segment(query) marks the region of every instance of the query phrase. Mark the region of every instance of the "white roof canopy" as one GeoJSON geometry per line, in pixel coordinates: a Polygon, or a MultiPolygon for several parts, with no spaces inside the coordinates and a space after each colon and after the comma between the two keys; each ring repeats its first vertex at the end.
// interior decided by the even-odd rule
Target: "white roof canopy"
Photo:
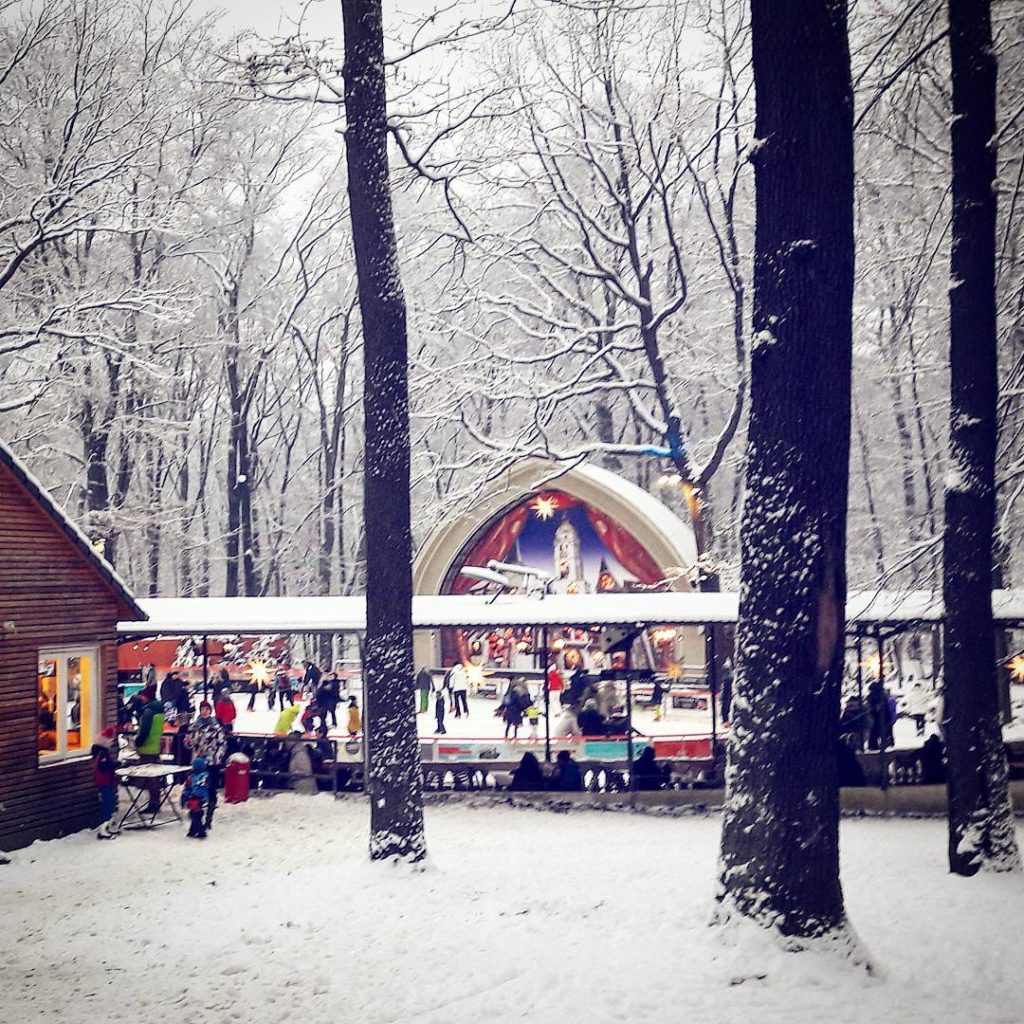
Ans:
{"type": "MultiPolygon", "coordinates": [[[[665,592],[587,595],[549,595],[542,598],[513,595],[492,598],[475,595],[413,597],[413,623],[415,628],[523,626],[590,626],[644,624],[695,625],[736,622],[739,596],[734,592],[716,593],[665,592]]],[[[118,623],[121,636],[159,636],[313,633],[357,633],[365,630],[365,601],[362,596],[336,597],[306,597],[153,599],[139,601],[149,621],[118,623]]],[[[936,623],[942,619],[942,595],[926,591],[872,591],[850,592],[846,610],[847,627],[936,623]]],[[[1024,589],[994,591],[993,604],[997,622],[1024,624],[1024,589]]]]}

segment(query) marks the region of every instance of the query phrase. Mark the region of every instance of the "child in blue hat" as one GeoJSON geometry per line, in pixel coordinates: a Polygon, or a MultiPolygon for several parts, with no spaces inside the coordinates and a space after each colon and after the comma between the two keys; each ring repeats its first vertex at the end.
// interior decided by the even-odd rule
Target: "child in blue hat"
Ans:
{"type": "Polygon", "coordinates": [[[182,794],[182,807],[188,810],[190,819],[190,826],[187,837],[205,839],[207,834],[204,822],[204,815],[208,798],[208,775],[205,758],[198,756],[193,759],[190,773],[186,778],[182,794]]]}

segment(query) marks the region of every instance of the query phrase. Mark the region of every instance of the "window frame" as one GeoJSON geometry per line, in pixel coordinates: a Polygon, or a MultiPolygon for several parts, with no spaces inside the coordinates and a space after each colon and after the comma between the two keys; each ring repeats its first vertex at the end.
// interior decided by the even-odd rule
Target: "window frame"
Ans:
{"type": "Polygon", "coordinates": [[[39,693],[39,665],[47,659],[55,661],[57,669],[56,695],[57,699],[55,738],[56,750],[46,751],[38,749],[39,742],[38,721],[36,726],[37,732],[37,752],[39,766],[51,765],[89,756],[91,747],[102,726],[101,716],[102,710],[102,678],[101,647],[97,644],[76,644],[40,647],[37,652],[36,664],[37,668],[36,699],[39,693]],[[89,658],[92,669],[88,692],[87,714],[80,714],[79,720],[88,722],[90,727],[87,735],[80,727],[80,745],[70,750],[67,745],[68,681],[68,662],[74,658],[89,658]]]}

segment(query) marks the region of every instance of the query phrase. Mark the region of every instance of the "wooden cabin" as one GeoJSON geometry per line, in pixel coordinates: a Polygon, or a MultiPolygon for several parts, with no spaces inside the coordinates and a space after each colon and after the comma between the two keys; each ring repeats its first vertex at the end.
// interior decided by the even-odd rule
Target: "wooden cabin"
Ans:
{"type": "Polygon", "coordinates": [[[22,848],[37,839],[54,838],[98,824],[99,806],[91,768],[90,749],[100,729],[116,723],[117,621],[147,618],[126,585],[18,459],[0,441],[0,850],[22,848]]]}

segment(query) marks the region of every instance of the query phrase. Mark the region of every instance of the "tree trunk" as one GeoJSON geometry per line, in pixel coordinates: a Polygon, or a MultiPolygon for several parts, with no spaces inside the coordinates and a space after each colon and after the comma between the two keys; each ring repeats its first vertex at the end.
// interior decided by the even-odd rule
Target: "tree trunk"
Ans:
{"type": "Polygon", "coordinates": [[[730,910],[787,935],[814,936],[842,930],[845,920],[838,861],[839,807],[835,750],[844,649],[845,547],[850,429],[851,324],[854,262],[852,100],[845,3],[840,0],[797,0],[783,7],[768,0],[752,0],[752,38],[756,101],[754,310],[746,477],[742,524],[742,570],[728,800],[723,830],[719,901],[730,910]]]}
{"type": "Polygon", "coordinates": [[[995,460],[997,436],[997,354],[995,281],[996,175],[995,122],[996,100],[996,63],[992,43],[989,0],[949,0],[952,93],[952,234],[950,308],[950,454],[945,490],[945,522],[943,557],[945,705],[949,800],[948,854],[951,872],[971,876],[983,867],[1006,871],[1020,867],[1008,790],[1006,757],[999,723],[991,594],[993,571],[992,553],[995,524],[995,460]]]}
{"type": "Polygon", "coordinates": [[[381,0],[344,0],[346,148],[350,210],[364,344],[365,483],[364,516],[367,541],[367,625],[363,666],[366,698],[364,731],[368,745],[368,788],[371,810],[370,859],[400,857],[415,861],[425,856],[420,755],[414,702],[410,493],[410,447],[406,315],[398,262],[389,184],[381,0]]]}

